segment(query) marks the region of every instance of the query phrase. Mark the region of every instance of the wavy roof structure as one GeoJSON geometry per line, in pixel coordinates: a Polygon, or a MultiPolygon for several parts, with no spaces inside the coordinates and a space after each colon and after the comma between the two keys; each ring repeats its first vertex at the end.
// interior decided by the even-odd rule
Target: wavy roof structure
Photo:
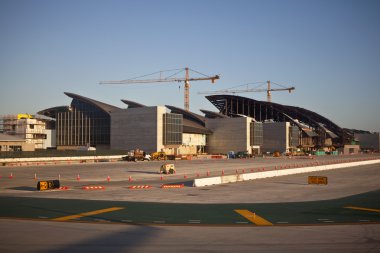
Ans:
{"type": "Polygon", "coordinates": [[[206,97],[219,111],[222,114],[232,117],[239,115],[245,115],[253,118],[258,121],[266,121],[271,120],[280,122],[285,121],[289,121],[298,126],[302,129],[301,125],[308,126],[311,130],[316,132],[319,134],[325,134],[334,139],[340,139],[336,141],[342,144],[352,141],[353,135],[325,117],[312,111],[299,107],[283,105],[275,103],[260,101],[245,97],[230,95],[211,95],[206,97]]]}

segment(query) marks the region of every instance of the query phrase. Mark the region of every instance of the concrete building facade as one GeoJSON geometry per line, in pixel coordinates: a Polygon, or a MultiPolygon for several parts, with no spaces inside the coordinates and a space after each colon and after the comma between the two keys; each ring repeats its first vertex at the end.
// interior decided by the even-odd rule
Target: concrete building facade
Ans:
{"type": "Polygon", "coordinates": [[[365,150],[374,151],[380,151],[380,133],[355,133],[355,139],[359,142],[361,149],[365,150]]]}
{"type": "Polygon", "coordinates": [[[206,127],[213,132],[208,138],[207,149],[208,153],[219,154],[225,154],[231,151],[247,151],[252,154],[252,151],[250,141],[250,127],[252,122],[252,118],[246,117],[240,117],[236,118],[206,118],[206,127]]]}
{"type": "Polygon", "coordinates": [[[31,151],[35,151],[35,147],[33,143],[27,143],[25,139],[19,138],[20,137],[0,133],[0,152],[4,152],[31,151]]]}
{"type": "Polygon", "coordinates": [[[288,152],[289,152],[290,143],[289,140],[289,136],[290,123],[288,122],[267,122],[263,124],[263,134],[264,138],[263,145],[263,153],[269,152],[272,153],[277,151],[281,153],[288,152]]]}
{"type": "Polygon", "coordinates": [[[111,113],[111,149],[130,150],[138,148],[148,152],[155,152],[164,149],[163,140],[163,116],[166,112],[166,108],[162,106],[156,106],[154,107],[144,107],[118,110],[111,113]]]}

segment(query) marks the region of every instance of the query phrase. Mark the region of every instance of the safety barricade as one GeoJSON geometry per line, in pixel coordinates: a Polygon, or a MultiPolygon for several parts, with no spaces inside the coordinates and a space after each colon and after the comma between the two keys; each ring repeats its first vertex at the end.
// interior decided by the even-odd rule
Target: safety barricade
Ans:
{"type": "Polygon", "coordinates": [[[152,187],[153,186],[147,185],[137,185],[133,186],[130,186],[127,188],[132,189],[148,189],[152,187]]]}
{"type": "Polygon", "coordinates": [[[105,190],[105,187],[103,186],[83,186],[82,189],[85,190],[105,190]]]}
{"type": "Polygon", "coordinates": [[[166,188],[183,188],[184,186],[184,184],[165,184],[160,187],[165,189],[166,188]]]}

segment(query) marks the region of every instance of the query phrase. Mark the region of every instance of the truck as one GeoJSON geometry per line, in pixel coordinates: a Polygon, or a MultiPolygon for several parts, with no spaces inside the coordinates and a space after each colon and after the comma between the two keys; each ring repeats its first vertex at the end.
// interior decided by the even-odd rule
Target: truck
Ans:
{"type": "Polygon", "coordinates": [[[127,155],[123,157],[122,158],[123,161],[146,161],[144,160],[149,161],[151,160],[151,156],[150,155],[145,153],[144,151],[139,149],[137,149],[129,151],[127,155]]]}

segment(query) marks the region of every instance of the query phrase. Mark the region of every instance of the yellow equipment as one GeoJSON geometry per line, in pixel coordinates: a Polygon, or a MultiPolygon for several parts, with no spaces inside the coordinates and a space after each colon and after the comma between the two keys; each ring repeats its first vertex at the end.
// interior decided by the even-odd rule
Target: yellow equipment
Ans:
{"type": "Polygon", "coordinates": [[[174,164],[168,164],[166,163],[162,165],[160,169],[160,173],[169,174],[174,174],[176,171],[174,164]]]}
{"type": "Polygon", "coordinates": [[[155,152],[151,154],[151,160],[167,160],[167,156],[165,152],[155,152]]]}

